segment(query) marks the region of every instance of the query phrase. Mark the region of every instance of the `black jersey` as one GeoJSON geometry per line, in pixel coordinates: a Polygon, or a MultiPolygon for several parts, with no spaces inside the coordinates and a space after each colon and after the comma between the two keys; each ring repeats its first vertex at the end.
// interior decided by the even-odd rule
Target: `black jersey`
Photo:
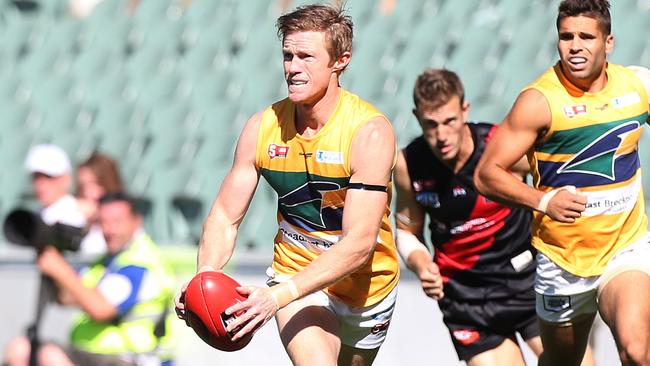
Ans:
{"type": "Polygon", "coordinates": [[[435,157],[423,136],[412,141],[404,150],[409,174],[416,199],[430,218],[431,241],[434,247],[434,261],[439,267],[445,285],[445,295],[451,299],[470,300],[504,298],[525,291],[532,291],[535,272],[534,258],[536,253],[530,244],[532,213],[528,210],[508,207],[489,200],[478,193],[473,183],[473,174],[490,136],[496,126],[485,123],[468,123],[474,143],[474,151],[457,175],[435,157]]]}

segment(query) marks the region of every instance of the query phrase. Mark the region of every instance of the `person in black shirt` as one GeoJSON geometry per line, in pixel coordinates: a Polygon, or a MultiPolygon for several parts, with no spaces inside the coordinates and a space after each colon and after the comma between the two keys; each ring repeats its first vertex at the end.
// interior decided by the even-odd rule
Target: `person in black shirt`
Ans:
{"type": "MultiPolygon", "coordinates": [[[[427,70],[418,77],[414,90],[414,113],[424,133],[399,152],[395,172],[397,192],[396,224],[398,249],[408,268],[417,275],[427,296],[437,300],[459,358],[471,365],[524,365],[524,360],[514,335],[518,332],[537,356],[542,350],[536,318],[533,285],[535,273],[535,251],[530,244],[532,212],[523,209],[507,207],[487,199],[476,191],[472,179],[475,167],[496,125],[468,122],[469,104],[465,99],[463,85],[454,71],[439,70],[427,70]],[[433,260],[424,242],[425,214],[430,218],[429,228],[434,255],[433,260]]],[[[523,160],[511,172],[523,180],[528,171],[528,161],[523,160]]]]}

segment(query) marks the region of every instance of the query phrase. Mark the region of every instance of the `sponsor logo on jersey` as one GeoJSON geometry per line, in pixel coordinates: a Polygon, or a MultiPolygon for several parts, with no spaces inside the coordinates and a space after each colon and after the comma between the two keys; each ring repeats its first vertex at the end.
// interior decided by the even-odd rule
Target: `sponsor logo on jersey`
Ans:
{"type": "Polygon", "coordinates": [[[390,324],[390,319],[383,322],[381,322],[373,326],[371,330],[371,333],[374,335],[384,332],[386,332],[390,324]]]}
{"type": "Polygon", "coordinates": [[[594,108],[599,111],[604,111],[609,108],[609,103],[606,103],[601,106],[598,106],[594,108]]]}
{"type": "Polygon", "coordinates": [[[276,158],[276,157],[280,158],[284,158],[288,155],[289,146],[285,146],[273,144],[270,144],[268,148],[268,155],[270,159],[276,158]]]}
{"type": "Polygon", "coordinates": [[[627,211],[631,211],[637,203],[642,188],[640,176],[630,183],[630,184],[602,191],[585,191],[580,193],[586,197],[587,201],[585,210],[582,212],[582,216],[590,216],[620,214],[627,211]]]}
{"type": "Polygon", "coordinates": [[[475,342],[480,339],[480,335],[478,331],[469,329],[461,329],[457,330],[454,330],[452,333],[455,339],[460,343],[465,346],[469,345],[475,342]]]}
{"type": "Polygon", "coordinates": [[[630,144],[625,142],[630,135],[640,127],[639,121],[631,121],[612,128],[604,133],[562,165],[557,171],[557,174],[570,173],[579,173],[600,176],[615,181],[615,167],[616,159],[620,156],[616,152],[623,147],[630,144]]]}
{"type": "Polygon", "coordinates": [[[560,312],[571,308],[571,300],[570,296],[551,296],[543,295],[543,303],[545,311],[556,312],[560,312]]]}
{"type": "Polygon", "coordinates": [[[581,115],[587,114],[587,109],[586,105],[582,104],[583,105],[564,106],[563,108],[564,112],[567,117],[572,118],[576,116],[581,115]]]}
{"type": "Polygon", "coordinates": [[[465,222],[460,225],[455,226],[451,228],[450,233],[454,235],[472,231],[479,231],[494,225],[494,220],[487,220],[486,218],[480,217],[481,218],[476,218],[469,220],[465,222]]]}
{"type": "Polygon", "coordinates": [[[325,181],[310,181],[303,184],[291,191],[279,197],[279,209],[283,217],[291,223],[307,230],[317,229],[342,230],[341,221],[345,196],[347,188],[342,186],[338,183],[325,181]],[[299,220],[308,224],[307,228],[295,220],[299,220]]]}
{"type": "Polygon", "coordinates": [[[622,108],[639,103],[641,102],[641,98],[639,94],[636,92],[632,92],[622,96],[612,99],[612,104],[614,108],[622,108]]]}
{"type": "Polygon", "coordinates": [[[331,151],[317,150],[316,153],[316,161],[319,163],[332,164],[336,164],[340,165],[343,164],[343,156],[342,152],[335,151],[331,151]]]}
{"type": "Polygon", "coordinates": [[[466,196],[467,194],[466,190],[462,187],[461,186],[457,186],[453,188],[452,193],[454,197],[459,197],[466,196]]]}
{"type": "MultiPolygon", "coordinates": [[[[331,248],[335,243],[329,241],[316,238],[312,236],[304,235],[294,230],[289,226],[283,222],[282,222],[279,229],[283,236],[286,242],[300,245],[304,247],[312,246],[320,250],[327,250],[331,248]]],[[[338,237],[334,240],[338,241],[338,237]]]]}
{"type": "Polygon", "coordinates": [[[420,193],[416,193],[416,198],[417,202],[426,207],[429,207],[438,208],[442,205],[440,203],[438,194],[434,192],[418,192],[420,193]]]}

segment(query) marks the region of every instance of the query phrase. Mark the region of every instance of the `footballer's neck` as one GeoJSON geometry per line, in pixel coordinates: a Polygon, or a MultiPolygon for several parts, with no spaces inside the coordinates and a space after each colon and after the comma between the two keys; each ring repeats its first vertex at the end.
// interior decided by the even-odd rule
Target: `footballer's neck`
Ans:
{"type": "Polygon", "coordinates": [[[323,128],[334,112],[337,106],[341,92],[341,89],[338,84],[338,80],[333,81],[331,80],[326,90],[321,95],[315,103],[296,104],[296,116],[295,123],[297,132],[304,137],[310,137],[316,134],[319,130],[323,128]]]}

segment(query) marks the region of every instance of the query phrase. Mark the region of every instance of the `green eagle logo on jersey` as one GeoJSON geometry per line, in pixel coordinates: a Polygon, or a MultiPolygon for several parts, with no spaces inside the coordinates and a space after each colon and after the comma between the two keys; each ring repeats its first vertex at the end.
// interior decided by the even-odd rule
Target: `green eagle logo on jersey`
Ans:
{"type": "Polygon", "coordinates": [[[622,155],[629,153],[628,149],[635,149],[637,143],[629,140],[640,127],[639,121],[630,121],[612,128],[607,131],[577,153],[557,170],[557,174],[568,173],[579,173],[600,176],[608,179],[612,181],[616,181],[616,171],[615,166],[617,158],[622,155]]]}

